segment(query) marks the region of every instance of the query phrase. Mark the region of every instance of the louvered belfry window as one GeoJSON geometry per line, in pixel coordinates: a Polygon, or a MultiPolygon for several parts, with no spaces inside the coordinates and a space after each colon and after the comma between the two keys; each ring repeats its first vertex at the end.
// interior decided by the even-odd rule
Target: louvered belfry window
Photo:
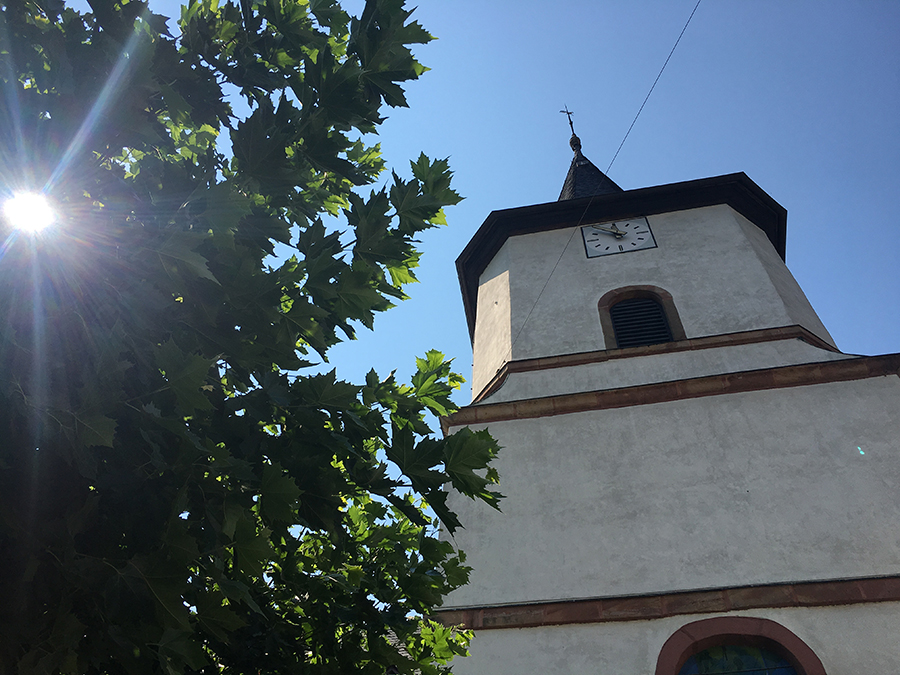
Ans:
{"type": "Polygon", "coordinates": [[[609,312],[615,335],[618,348],[642,346],[669,342],[673,340],[669,324],[661,304],[653,298],[644,297],[623,300],[610,307],[609,312]]]}

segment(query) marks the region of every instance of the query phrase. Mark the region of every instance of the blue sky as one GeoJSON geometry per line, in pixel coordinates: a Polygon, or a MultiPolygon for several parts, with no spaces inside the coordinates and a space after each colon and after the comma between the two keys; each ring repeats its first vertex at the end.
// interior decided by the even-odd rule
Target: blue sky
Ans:
{"type": "MultiPolygon", "coordinates": [[[[743,171],[788,210],[787,263],[839,346],[844,352],[862,354],[900,352],[900,220],[897,201],[900,160],[900,4],[892,0],[753,0],[702,0],[692,21],[609,174],[623,188],[630,189],[743,171]]],[[[586,155],[605,171],[697,0],[609,1],[560,0],[552,5],[534,0],[422,0],[414,16],[440,40],[417,49],[418,57],[433,70],[408,88],[409,109],[392,110],[379,138],[388,161],[402,173],[420,150],[433,157],[449,157],[464,202],[448,211],[449,227],[423,235],[420,283],[409,288],[411,299],[376,320],[374,333],[360,332],[360,340],[336,347],[331,360],[343,378],[358,381],[372,365],[383,375],[396,368],[401,378],[411,373],[414,356],[434,347],[456,358],[457,370],[470,376],[471,352],[454,266],[455,258],[491,210],[556,200],[571,158],[563,106],[569,106],[586,155]]],[[[150,0],[154,11],[177,15],[176,2],[150,0]]]]}
{"type": "MultiPolygon", "coordinates": [[[[787,263],[840,348],[847,353],[870,354],[900,352],[900,218],[896,202],[900,157],[900,3],[868,1],[703,0],[609,174],[623,188],[630,189],[743,171],[788,210],[787,263]]],[[[448,212],[450,227],[426,236],[420,284],[409,289],[413,299],[376,321],[375,333],[336,351],[334,361],[352,377],[371,362],[406,373],[405,353],[435,347],[456,357],[459,370],[470,373],[471,353],[453,261],[491,210],[556,200],[571,158],[563,105],[569,105],[586,155],[605,171],[697,0],[638,2],[558,2],[554,6],[530,0],[482,2],[421,2],[415,15],[439,40],[419,50],[421,60],[433,69],[409,90],[410,109],[393,112],[381,138],[388,157],[395,164],[421,150],[432,156],[450,157],[464,202],[448,212]]]]}

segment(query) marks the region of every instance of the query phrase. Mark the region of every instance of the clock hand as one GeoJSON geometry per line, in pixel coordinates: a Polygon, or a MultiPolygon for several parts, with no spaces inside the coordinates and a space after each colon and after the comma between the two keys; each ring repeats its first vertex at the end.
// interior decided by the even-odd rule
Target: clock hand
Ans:
{"type": "Polygon", "coordinates": [[[601,226],[592,225],[591,227],[598,230],[614,235],[618,240],[628,233],[624,231],[619,229],[614,225],[615,229],[600,227],[601,226]]]}

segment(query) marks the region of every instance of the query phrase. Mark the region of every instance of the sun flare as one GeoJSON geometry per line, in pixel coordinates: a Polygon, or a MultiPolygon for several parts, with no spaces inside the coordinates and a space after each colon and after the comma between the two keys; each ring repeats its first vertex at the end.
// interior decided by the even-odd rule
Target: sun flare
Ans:
{"type": "Polygon", "coordinates": [[[13,228],[30,233],[38,233],[53,223],[56,219],[56,215],[49,201],[45,195],[40,193],[18,193],[6,200],[3,206],[4,215],[13,228]]]}

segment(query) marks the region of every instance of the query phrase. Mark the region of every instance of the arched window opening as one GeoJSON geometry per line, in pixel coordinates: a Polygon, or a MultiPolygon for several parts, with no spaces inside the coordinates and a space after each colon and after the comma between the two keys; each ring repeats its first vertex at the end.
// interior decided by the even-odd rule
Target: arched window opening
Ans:
{"type": "Polygon", "coordinates": [[[655,675],[827,675],[821,661],[806,643],[787,628],[771,620],[758,617],[725,616],[706,619],[688,623],[670,636],[663,646],[658,659],[655,675]]]}
{"type": "Polygon", "coordinates": [[[605,343],[607,349],[615,349],[644,346],[682,340],[686,339],[684,328],[675,306],[673,296],[664,289],[654,286],[642,285],[619,288],[602,295],[598,303],[599,317],[605,343]]]}
{"type": "Polygon", "coordinates": [[[609,311],[617,346],[619,348],[634,347],[664,343],[673,341],[672,332],[662,305],[652,297],[638,297],[620,301],[611,307],[609,311]]]}
{"type": "Polygon", "coordinates": [[[688,658],[678,675],[797,675],[796,669],[784,658],[766,649],[756,647],[739,645],[726,645],[703,650],[688,658]]]}

